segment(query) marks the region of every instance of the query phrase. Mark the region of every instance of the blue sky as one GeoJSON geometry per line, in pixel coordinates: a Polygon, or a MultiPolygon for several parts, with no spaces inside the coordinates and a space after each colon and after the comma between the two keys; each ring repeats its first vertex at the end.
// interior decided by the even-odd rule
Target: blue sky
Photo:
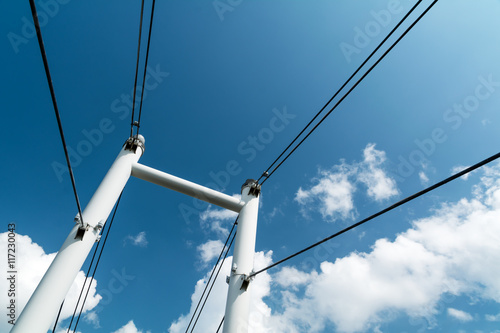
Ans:
{"type": "MultiPolygon", "coordinates": [[[[211,183],[230,195],[238,194],[246,178],[257,178],[415,3],[407,0],[339,1],[157,1],[141,130],[147,141],[141,163],[204,185],[211,183]],[[234,175],[223,177],[231,160],[239,165],[234,175]]],[[[255,266],[259,269],[446,177],[459,168],[473,164],[498,152],[500,89],[499,0],[440,0],[434,7],[276,173],[264,184],[259,215],[255,266]]],[[[251,332],[500,332],[499,238],[500,220],[500,165],[495,163],[410,203],[289,262],[256,277],[251,332]]],[[[133,177],[126,188],[100,264],[79,333],[182,332],[235,216],[133,177]]],[[[1,38],[4,153],[0,169],[3,175],[1,196],[2,248],[6,246],[7,223],[16,223],[19,252],[19,303],[24,304],[72,227],[77,210],[67,172],[63,171],[64,157],[37,42],[30,28],[31,15],[28,1],[5,4],[0,19],[1,38]]],[[[37,1],[47,54],[82,206],[86,205],[131,130],[129,98],[133,90],[140,6],[140,1],[37,1]]],[[[215,331],[224,311],[227,263],[198,325],[197,332],[215,331]]],[[[71,308],[64,308],[60,330],[68,326],[71,308]]],[[[0,279],[1,301],[7,303],[5,279],[0,279]]],[[[3,332],[10,329],[4,318],[0,324],[3,332]]],[[[76,284],[67,300],[76,300],[76,284]]],[[[423,1],[419,14],[431,1],[423,1]]]]}

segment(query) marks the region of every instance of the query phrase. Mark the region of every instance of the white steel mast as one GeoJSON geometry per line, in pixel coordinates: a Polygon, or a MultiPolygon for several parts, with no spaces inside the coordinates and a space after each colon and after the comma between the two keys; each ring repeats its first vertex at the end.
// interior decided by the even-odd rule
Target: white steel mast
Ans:
{"type": "Polygon", "coordinates": [[[73,228],[13,327],[10,333],[46,333],[56,316],[59,308],[95,242],[99,240],[101,231],[108,217],[131,175],[136,177],[239,213],[237,234],[235,239],[234,252],[225,314],[224,333],[248,333],[249,310],[250,306],[251,275],[253,268],[260,187],[255,180],[248,180],[242,187],[242,200],[137,163],[144,151],[145,138],[139,135],[129,138],[83,212],[83,220],[76,219],[77,223],[73,228]]]}
{"type": "Polygon", "coordinates": [[[73,228],[28,302],[10,332],[15,333],[46,333],[56,316],[61,304],[98,237],[103,226],[131,174],[132,164],[138,161],[144,151],[144,138],[140,135],[137,139],[129,138],[83,212],[83,221],[77,219],[77,223],[73,228]]]}
{"type": "Polygon", "coordinates": [[[251,278],[249,277],[253,271],[257,224],[259,201],[260,187],[255,180],[248,179],[242,188],[242,201],[245,203],[239,214],[237,231],[235,241],[231,270],[231,274],[229,278],[229,288],[227,297],[223,333],[244,333],[248,332],[248,327],[251,298],[251,278]]]}

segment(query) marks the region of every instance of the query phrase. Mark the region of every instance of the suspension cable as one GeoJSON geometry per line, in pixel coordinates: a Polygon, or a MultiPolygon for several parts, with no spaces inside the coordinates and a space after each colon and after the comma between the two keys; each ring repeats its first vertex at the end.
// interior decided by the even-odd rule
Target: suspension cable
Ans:
{"type": "Polygon", "coordinates": [[[363,62],[344,83],[335,93],[328,101],[316,114],[302,130],[271,164],[264,172],[257,181],[258,183],[264,176],[265,178],[269,171],[288,150],[298,139],[305,131],[316,119],[326,108],[332,101],[345,87],[357,74],[364,66],[383,45],[411,14],[420,4],[424,0],[419,0],[410,10],[398,23],[390,32],[379,44],[363,62]]]}
{"type": "Polygon", "coordinates": [[[223,324],[224,320],[225,320],[225,316],[224,315],[217,329],[216,333],[218,333],[223,324]]]}
{"type": "Polygon", "coordinates": [[[84,308],[84,305],[86,301],[97,269],[105,246],[116,214],[123,192],[123,190],[119,197],[115,206],[113,214],[108,228],[98,257],[91,278],[86,294],[84,299],[74,328],[73,333],[76,333],[77,326],[78,324],[84,308]]]}
{"type": "Polygon", "coordinates": [[[450,182],[483,166],[499,158],[500,158],[500,152],[480,162],[457,173],[441,181],[398,202],[346,228],[311,245],[258,271],[250,275],[251,278],[267,270],[283,263],[315,247],[340,235],[365,223],[394,209],[419,197],[450,182]]]}
{"type": "Polygon", "coordinates": [[[82,211],[76,187],[76,184],[70,160],[61,120],[56,98],[45,49],[37,13],[36,6],[33,0],[29,0],[34,23],[40,50],[48,83],[54,110],[62,143],[64,150],[67,165],[72,185],[74,195],[79,214],[80,220],[82,226],[84,225],[82,211]]]}
{"type": "Polygon", "coordinates": [[[143,76],[141,91],[139,98],[139,110],[138,119],[139,120],[135,121],[135,105],[137,84],[139,69],[140,58],[142,29],[143,24],[144,4],[144,0],[142,0],[141,13],[137,54],[136,68],[134,86],[134,92],[132,109],[131,120],[131,124],[130,135],[132,138],[133,134],[134,126],[137,127],[136,136],[139,134],[139,130],[140,126],[142,111],[142,107],[144,96],[145,83],[148,63],[152,29],[154,16],[155,6],[155,0],[152,1],[151,14],[150,18],[149,27],[147,46],[145,58],[145,62],[143,76]]]}
{"type": "Polygon", "coordinates": [[[137,82],[139,68],[140,52],[141,40],[142,32],[143,18],[144,4],[144,0],[142,0],[141,5],[140,23],[139,30],[137,53],[136,67],[134,84],[133,91],[133,100],[132,109],[131,124],[130,137],[134,136],[133,135],[134,119],[136,94],[137,82]]]}
{"type": "Polygon", "coordinates": [[[62,302],[56,318],[53,329],[52,328],[52,333],[55,333],[55,329],[56,330],[60,315],[65,301],[64,299],[63,302],[62,302]]]}
{"type": "Polygon", "coordinates": [[[212,270],[211,274],[207,283],[194,311],[189,323],[186,329],[185,333],[187,333],[192,322],[200,305],[211,281],[217,267],[224,252],[235,227],[237,224],[238,218],[236,218],[235,222],[234,222],[229,234],[224,245],[216,262],[212,270]]]}
{"type": "Polygon", "coordinates": [[[144,96],[144,91],[146,78],[147,68],[149,56],[150,45],[152,28],[154,15],[155,5],[155,0],[153,0],[152,5],[151,15],[150,22],[148,38],[147,46],[145,63],[143,79],[140,102],[139,112],[137,124],[137,135],[139,135],[140,124],[141,122],[142,107],[144,96]]]}
{"type": "Polygon", "coordinates": [[[222,267],[226,259],[233,242],[236,236],[236,231],[233,236],[222,261],[219,267],[216,275],[209,290],[200,310],[191,330],[191,333],[193,332],[195,327],[207,301],[210,294],[222,267]]]}
{"type": "MultiPolygon", "coordinates": [[[[83,294],[88,277],[92,268],[93,263],[98,249],[99,244],[97,244],[94,250],[94,252],[90,263],[85,277],[83,285],[76,303],[75,308],[68,327],[67,332],[68,333],[70,332],[71,326],[77,311],[78,305],[83,294]]],[[[62,305],[61,308],[62,310],[62,305]]]]}
{"type": "MultiPolygon", "coordinates": [[[[406,29],[403,33],[382,55],[365,73],[343,96],[326,114],[307,134],[285,157],[271,172],[265,171],[259,179],[266,177],[262,182],[261,185],[265,183],[271,176],[296,150],[320,125],[345,99],[366,77],[385,57],[406,35],[410,31],[428,12],[437,2],[439,0],[434,0],[432,4],[406,29]]],[[[283,152],[280,156],[281,156],[285,153],[283,152]]],[[[273,164],[277,163],[275,161],[273,164]]]]}

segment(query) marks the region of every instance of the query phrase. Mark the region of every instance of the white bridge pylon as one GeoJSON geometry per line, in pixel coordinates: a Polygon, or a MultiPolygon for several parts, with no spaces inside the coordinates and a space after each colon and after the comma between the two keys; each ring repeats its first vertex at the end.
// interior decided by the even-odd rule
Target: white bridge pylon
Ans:
{"type": "Polygon", "coordinates": [[[137,163],[144,151],[145,138],[140,135],[128,139],[101,183],[87,205],[82,214],[82,219],[75,219],[76,223],[11,330],[10,333],[46,333],[56,318],[59,308],[94,244],[100,237],[100,232],[130,177],[133,176],[196,198],[240,214],[238,221],[238,230],[235,240],[232,268],[230,277],[223,332],[248,332],[251,282],[249,277],[253,270],[260,187],[255,180],[249,180],[243,185],[241,200],[228,195],[137,163]]]}

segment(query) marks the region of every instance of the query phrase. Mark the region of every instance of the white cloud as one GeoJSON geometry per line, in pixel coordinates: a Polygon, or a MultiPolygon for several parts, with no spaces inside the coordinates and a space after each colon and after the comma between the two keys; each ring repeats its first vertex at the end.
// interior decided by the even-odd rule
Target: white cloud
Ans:
{"type": "Polygon", "coordinates": [[[456,309],[452,308],[448,308],[447,311],[448,315],[454,318],[459,321],[464,322],[472,321],[473,319],[472,315],[471,315],[468,313],[461,310],[456,309]]]}
{"type": "MultiPolygon", "coordinates": [[[[355,332],[373,329],[382,322],[390,320],[386,312],[402,312],[413,318],[426,318],[430,323],[437,312],[437,304],[443,295],[467,295],[500,303],[500,281],[496,278],[500,273],[500,243],[497,236],[500,232],[500,169],[487,168],[481,182],[475,189],[473,199],[463,199],[453,204],[445,204],[431,216],[414,222],[412,228],[397,236],[394,242],[383,238],[377,241],[368,253],[353,253],[334,262],[323,262],[319,273],[313,272],[304,296],[299,297],[289,292],[283,292],[284,310],[275,316],[280,331],[289,331],[289,327],[302,327],[311,332],[321,331],[328,325],[334,324],[339,332],[355,332]]],[[[300,274],[302,282],[308,277],[300,274]]],[[[455,310],[450,315],[460,316],[455,310]]],[[[463,314],[462,319],[469,318],[463,314]]]]}
{"type": "Polygon", "coordinates": [[[294,267],[283,267],[278,273],[274,274],[273,278],[276,283],[280,286],[286,288],[295,288],[300,286],[304,286],[317,276],[315,272],[311,274],[300,271],[294,267]]]}
{"type": "MultiPolygon", "coordinates": [[[[453,175],[464,170],[470,166],[463,166],[459,165],[461,166],[456,166],[452,168],[451,173],[453,175]]],[[[460,178],[464,180],[468,180],[469,176],[476,171],[475,171],[468,173],[460,177],[460,178]]]]}
{"type": "Polygon", "coordinates": [[[312,203],[319,203],[319,210],[323,217],[335,220],[339,218],[352,218],[354,206],[353,199],[353,195],[355,188],[348,178],[349,172],[346,166],[335,166],[336,171],[330,172],[322,171],[319,178],[314,181],[318,183],[308,190],[303,190],[301,187],[296,194],[295,199],[299,204],[310,208],[312,203]]]}
{"type": "Polygon", "coordinates": [[[271,213],[268,214],[267,218],[272,219],[278,214],[282,215],[283,217],[284,215],[284,214],[281,208],[282,207],[274,207],[271,213]]]}
{"type": "Polygon", "coordinates": [[[216,233],[218,236],[223,237],[227,237],[229,234],[229,229],[222,226],[223,225],[223,221],[217,220],[210,222],[210,230],[216,233]]]}
{"type": "Polygon", "coordinates": [[[212,259],[217,258],[220,254],[221,250],[223,249],[224,245],[220,240],[211,240],[198,246],[197,249],[201,258],[202,262],[206,264],[207,263],[211,261],[212,259]]]}
{"type": "Polygon", "coordinates": [[[485,118],[485,120],[484,118],[481,122],[483,126],[486,126],[492,123],[491,120],[485,118]]]}
{"type": "MultiPolygon", "coordinates": [[[[227,293],[227,285],[225,281],[225,277],[230,274],[230,268],[233,257],[228,257],[224,263],[222,268],[202,313],[196,327],[203,328],[203,332],[215,332],[224,316],[227,293]]],[[[250,322],[249,333],[253,333],[268,332],[264,325],[265,319],[270,317],[271,311],[269,307],[261,300],[270,293],[270,276],[266,273],[262,273],[253,280],[251,290],[253,300],[251,306],[250,322]]],[[[191,307],[189,313],[181,316],[170,325],[168,333],[176,333],[185,332],[188,324],[210,275],[208,271],[206,276],[196,283],[195,290],[191,297],[191,307]]],[[[259,252],[255,254],[254,262],[256,269],[265,267],[271,263],[271,258],[272,252],[259,252]]]]}
{"type": "Polygon", "coordinates": [[[485,315],[485,319],[488,321],[493,322],[500,322],[500,313],[496,315],[488,315],[490,314],[485,315]]]}
{"type": "Polygon", "coordinates": [[[330,171],[320,171],[319,176],[311,181],[316,184],[309,189],[299,188],[295,196],[295,200],[302,206],[302,211],[303,215],[307,214],[308,210],[319,210],[323,217],[334,221],[340,218],[344,219],[355,217],[356,213],[353,197],[356,190],[357,182],[363,183],[366,187],[368,197],[379,202],[395,196],[399,193],[395,180],[389,177],[382,167],[386,160],[386,153],[375,149],[375,144],[368,144],[363,151],[363,161],[359,163],[348,164],[343,161],[340,165],[334,165],[330,171]]]}
{"type": "Polygon", "coordinates": [[[115,333],[143,333],[143,331],[142,330],[138,330],[133,321],[134,320],[131,320],[124,326],[116,331],[112,332],[115,333]]]}
{"type": "MultiPolygon", "coordinates": [[[[17,314],[19,315],[51,263],[56,255],[56,253],[46,254],[42,247],[32,241],[31,237],[24,235],[16,234],[16,260],[19,273],[17,276],[17,306],[18,304],[17,314]]],[[[85,277],[84,271],[80,271],[77,276],[68,293],[61,313],[60,322],[63,320],[72,316],[76,302],[79,296],[85,277]]],[[[102,298],[99,294],[96,294],[96,287],[97,281],[93,280],[84,308],[84,313],[94,308],[102,298]]],[[[0,279],[0,304],[5,304],[8,302],[7,293],[7,279],[0,279]]],[[[7,253],[7,233],[0,233],[0,253],[7,253]]],[[[3,319],[0,323],[0,331],[9,331],[11,327],[3,319]]],[[[0,260],[0,270],[4,272],[7,271],[6,260],[0,260]]]]}
{"type": "Polygon", "coordinates": [[[215,208],[215,210],[211,205],[208,209],[201,213],[200,217],[202,221],[211,220],[233,220],[237,217],[237,213],[227,209],[219,209],[215,208]]]}
{"type": "Polygon", "coordinates": [[[95,311],[89,311],[84,317],[85,321],[89,323],[95,328],[100,328],[100,323],[98,315],[95,311]]]}
{"type": "MultiPolygon", "coordinates": [[[[225,237],[229,234],[229,230],[224,225],[230,222],[234,222],[238,214],[234,212],[227,209],[220,209],[210,205],[207,209],[200,214],[200,221],[202,227],[216,233],[219,237],[225,237]]],[[[232,196],[236,198],[241,199],[241,194],[233,194],[232,196]]]]}
{"type": "Polygon", "coordinates": [[[367,192],[368,196],[377,201],[388,199],[398,194],[397,186],[395,180],[387,176],[386,172],[381,167],[387,159],[384,151],[375,150],[375,144],[368,144],[363,152],[364,160],[360,165],[360,171],[357,176],[359,180],[365,184],[368,188],[367,192]]]}
{"type": "MultiPolygon", "coordinates": [[[[57,328],[56,333],[66,333],[68,332],[68,328],[57,328]]],[[[83,332],[77,331],[77,333],[81,333],[83,332]]],[[[70,332],[72,332],[71,330],[70,332]]]]}
{"type": "Polygon", "coordinates": [[[429,183],[429,179],[427,175],[426,175],[424,171],[420,171],[419,173],[419,177],[421,184],[425,186],[426,185],[429,183]]]}
{"type": "Polygon", "coordinates": [[[142,247],[146,247],[148,244],[148,242],[146,238],[146,232],[142,231],[143,232],[139,232],[137,235],[133,236],[129,235],[124,239],[124,245],[125,245],[130,242],[132,245],[142,247]]]}
{"type": "Polygon", "coordinates": [[[389,309],[399,309],[415,316],[430,316],[428,305],[436,303],[439,297],[439,287],[444,275],[439,271],[431,270],[432,265],[441,265],[439,258],[434,258],[420,245],[399,237],[394,243],[384,240],[378,241],[371,253],[354,253],[335,262],[323,262],[320,267],[320,271],[316,278],[312,278],[306,289],[305,297],[289,296],[285,300],[286,307],[280,318],[286,327],[306,327],[309,332],[322,331],[328,325],[334,324],[340,332],[354,332],[363,331],[383,320],[383,312],[389,309]],[[302,312],[307,315],[298,316],[302,312]]]}
{"type": "MultiPolygon", "coordinates": [[[[254,311],[251,318],[252,332],[312,332],[333,331],[349,333],[380,330],[383,324],[392,321],[399,314],[406,314],[412,320],[432,327],[444,298],[449,299],[462,296],[484,301],[500,303],[500,243],[497,238],[500,233],[500,165],[482,169],[484,174],[479,184],[473,187],[472,195],[453,203],[444,203],[429,216],[412,222],[412,227],[396,236],[394,240],[378,239],[368,252],[354,252],[333,262],[323,261],[318,271],[306,272],[293,267],[284,267],[272,275],[265,274],[264,279],[259,275],[255,281],[258,291],[254,300],[254,311]]],[[[203,322],[208,331],[215,330],[222,317],[227,288],[221,279],[216,298],[203,322]]],[[[171,333],[184,331],[190,317],[182,316],[169,327],[171,333]]],[[[471,314],[451,308],[446,311],[449,316],[462,321],[473,320],[471,314]]],[[[205,283],[205,279],[199,281],[193,294],[191,312],[205,283]]],[[[261,261],[271,262],[270,254],[260,254],[261,261]]],[[[498,320],[498,316],[486,315],[486,320],[493,321],[498,320]]],[[[229,273],[229,262],[225,262],[225,276],[229,273]]],[[[306,200],[308,195],[303,193],[301,199],[306,200]]]]}

